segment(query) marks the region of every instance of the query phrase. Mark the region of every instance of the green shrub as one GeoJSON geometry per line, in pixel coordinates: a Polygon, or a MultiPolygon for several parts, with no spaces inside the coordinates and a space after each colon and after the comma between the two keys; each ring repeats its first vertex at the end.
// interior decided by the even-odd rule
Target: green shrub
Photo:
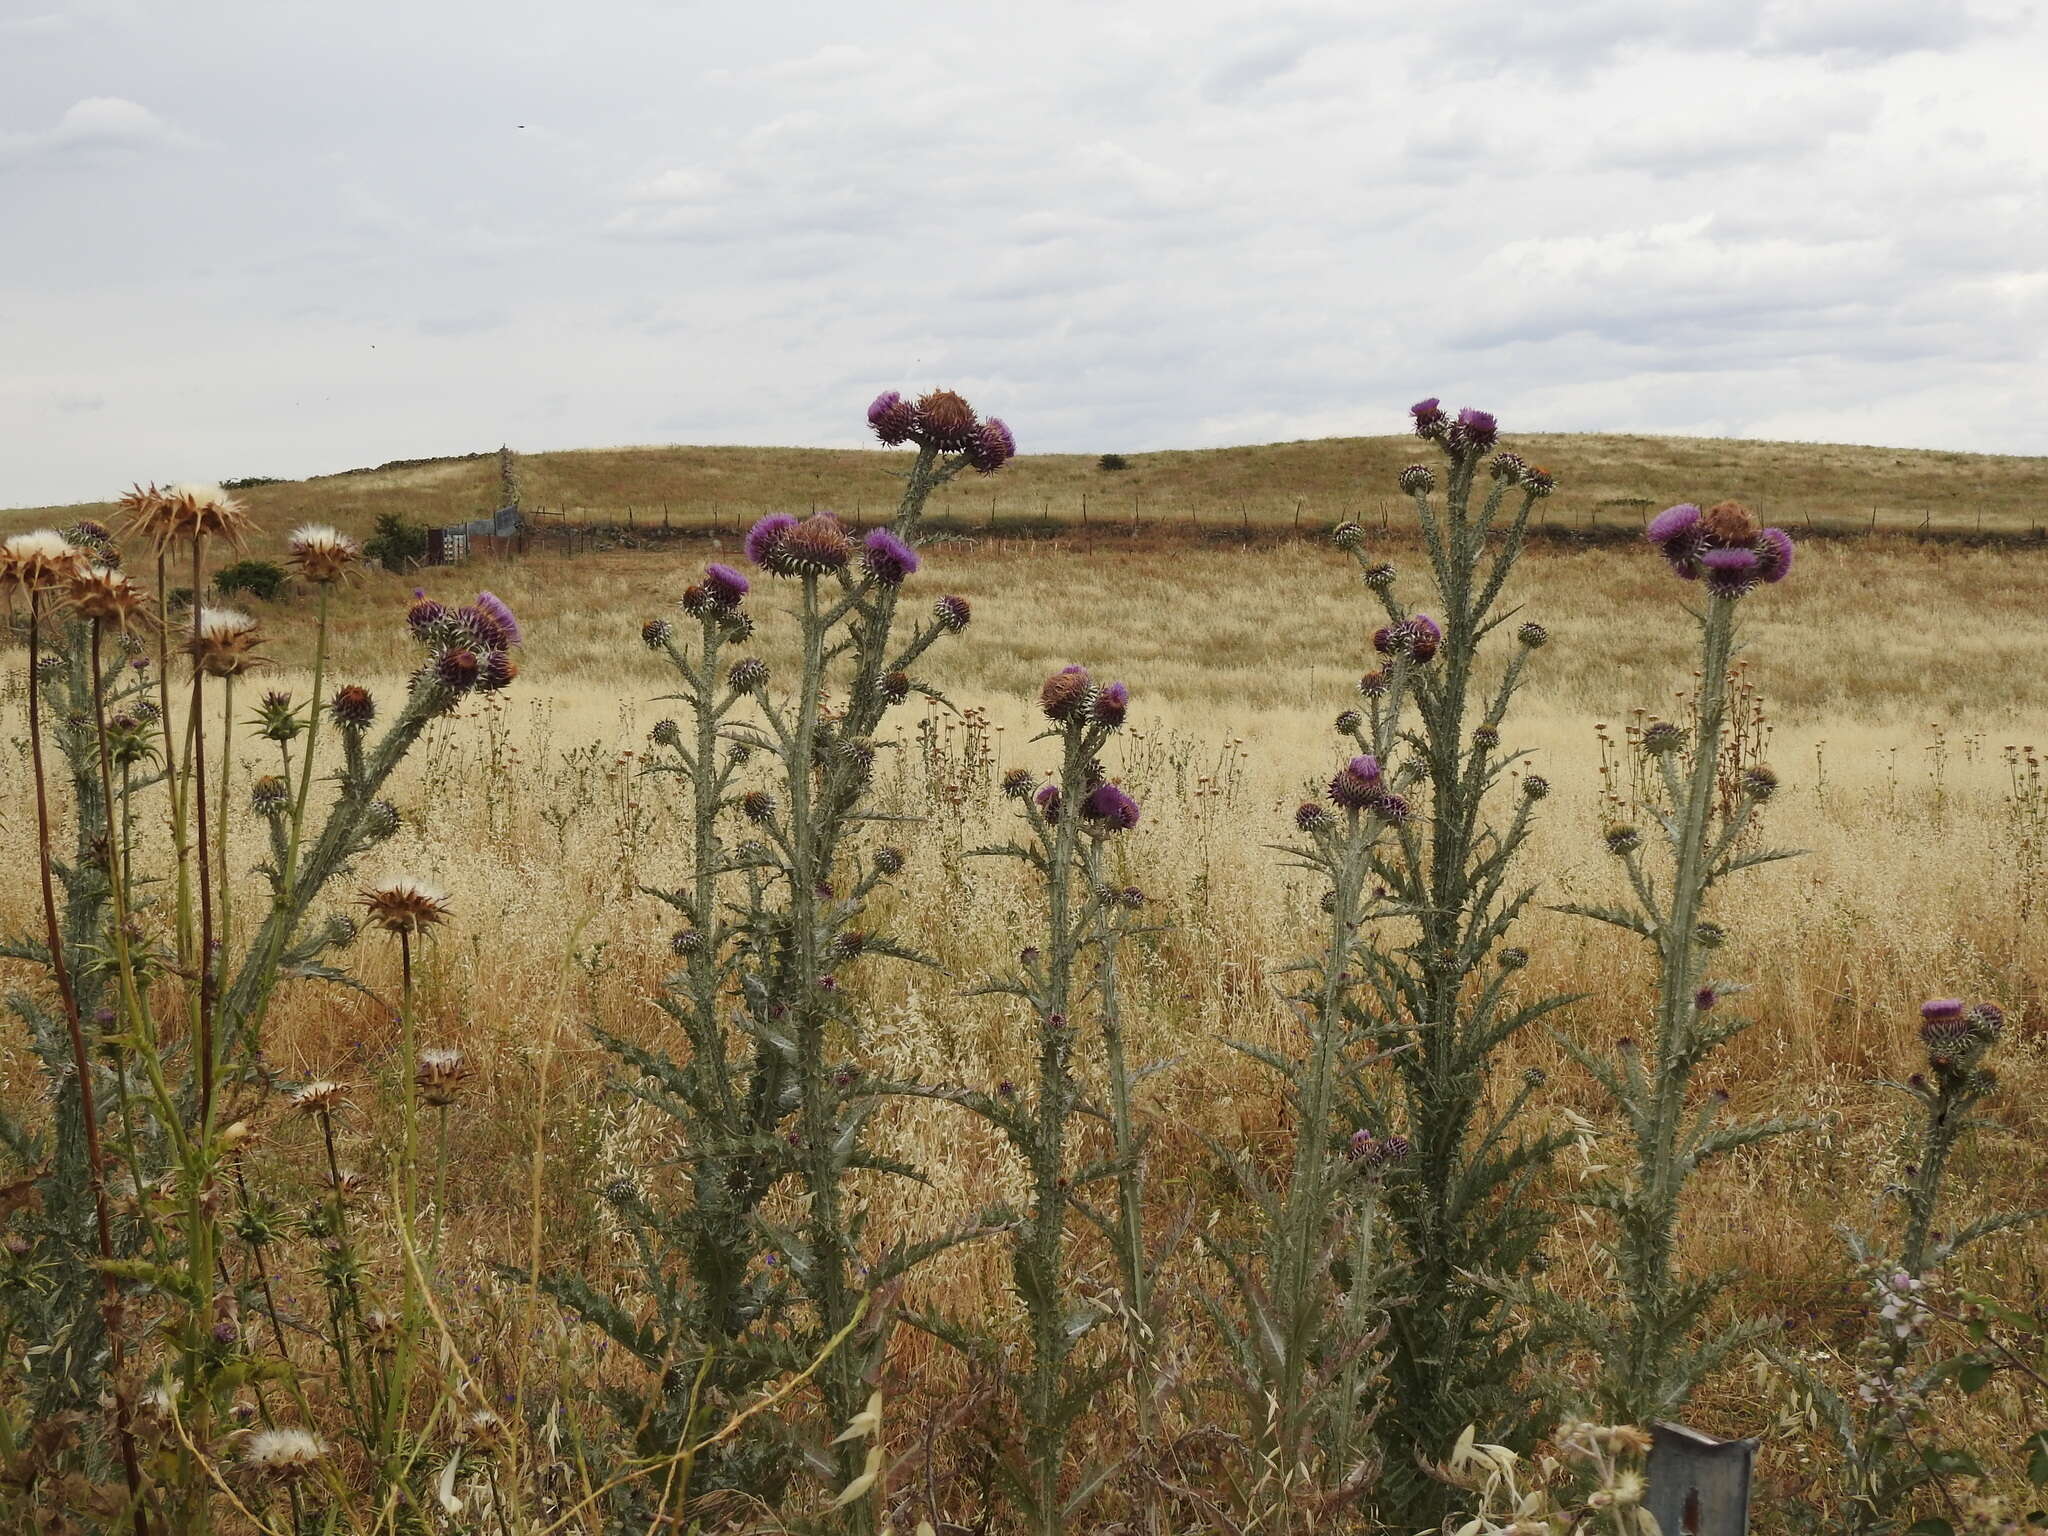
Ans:
{"type": "Polygon", "coordinates": [[[372,537],[365,543],[364,552],[367,557],[378,562],[388,570],[400,570],[407,562],[423,559],[427,548],[426,532],[397,513],[385,513],[377,517],[372,537]]]}
{"type": "Polygon", "coordinates": [[[1128,461],[1125,456],[1113,453],[1105,453],[1098,459],[1098,467],[1101,471],[1108,472],[1123,471],[1129,467],[1128,461]]]}
{"type": "Polygon", "coordinates": [[[284,568],[272,561],[252,558],[237,561],[222,568],[214,577],[213,588],[223,597],[244,594],[266,601],[275,600],[283,591],[288,576],[284,568]]]}

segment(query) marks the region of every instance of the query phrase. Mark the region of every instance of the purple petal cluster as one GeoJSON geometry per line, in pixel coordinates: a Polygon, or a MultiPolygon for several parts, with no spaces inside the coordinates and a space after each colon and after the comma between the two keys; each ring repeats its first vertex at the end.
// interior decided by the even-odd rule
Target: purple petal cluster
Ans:
{"type": "Polygon", "coordinates": [[[1112,728],[1122,727],[1126,719],[1129,703],[1129,690],[1122,681],[1113,681],[1102,688],[1095,697],[1091,706],[1091,712],[1096,722],[1112,728]]]}
{"type": "Polygon", "coordinates": [[[1418,664],[1425,664],[1434,659],[1442,644],[1442,632],[1439,625],[1426,614],[1418,614],[1394,624],[1380,627],[1373,634],[1372,643],[1375,650],[1384,655],[1405,655],[1418,664]]]}
{"type": "Polygon", "coordinates": [[[984,475],[993,474],[1016,454],[1015,437],[1005,423],[998,418],[990,417],[982,423],[966,451],[970,465],[984,475]]]}
{"type": "Polygon", "coordinates": [[[1463,408],[1445,436],[1446,446],[1455,451],[1478,453],[1490,451],[1497,442],[1499,433],[1497,419],[1491,413],[1471,408],[1463,408]]]}
{"type": "Polygon", "coordinates": [[[703,586],[708,597],[719,606],[729,609],[738,607],[750,590],[750,583],[744,575],[720,562],[706,565],[703,586]]]}
{"type": "Polygon", "coordinates": [[[1438,397],[1430,397],[1416,403],[1410,409],[1415,433],[1418,437],[1429,440],[1442,440],[1449,424],[1438,397]]]}
{"type": "Polygon", "coordinates": [[[1376,758],[1369,754],[1361,754],[1352,758],[1333,778],[1329,787],[1330,800],[1341,808],[1353,811],[1366,809],[1377,803],[1385,793],[1382,770],[1376,758]]]}
{"type": "Polygon", "coordinates": [[[1791,569],[1795,546],[1790,536],[1780,528],[1758,528],[1755,517],[1737,503],[1724,502],[1705,512],[1692,502],[1666,508],[1648,523],[1644,537],[1661,552],[1676,574],[1686,580],[1702,580],[1715,596],[1731,600],[1745,595],[1760,584],[1781,582],[1791,569]]]}
{"type": "Polygon", "coordinates": [[[743,546],[747,559],[760,568],[773,570],[773,562],[786,535],[797,526],[799,520],[791,514],[768,514],[756,522],[746,535],[743,546]]]}
{"type": "Polygon", "coordinates": [[[897,391],[891,390],[879,394],[868,408],[867,420],[880,442],[887,446],[899,446],[909,440],[916,421],[915,407],[897,391]]]}
{"type": "Polygon", "coordinates": [[[1091,791],[1082,803],[1082,816],[1095,829],[1105,832],[1126,831],[1135,827],[1140,819],[1140,808],[1137,802],[1117,784],[1106,781],[1091,791]]]}
{"type": "Polygon", "coordinates": [[[508,605],[490,591],[479,592],[474,606],[491,620],[505,636],[507,645],[520,645],[523,640],[523,628],[508,605]]]}
{"type": "Polygon", "coordinates": [[[897,586],[920,568],[920,560],[915,550],[891,530],[876,527],[866,535],[863,542],[863,565],[875,580],[886,586],[897,586]]]}

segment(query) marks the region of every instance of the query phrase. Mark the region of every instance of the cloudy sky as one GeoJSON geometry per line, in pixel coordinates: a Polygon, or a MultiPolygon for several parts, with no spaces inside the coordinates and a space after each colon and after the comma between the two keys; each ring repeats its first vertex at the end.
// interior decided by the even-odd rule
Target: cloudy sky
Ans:
{"type": "Polygon", "coordinates": [[[404,456],[637,442],[858,443],[862,405],[878,387],[953,384],[1012,423],[1025,450],[1128,451],[1392,430],[1417,394],[1495,407],[1510,428],[1639,430],[2048,452],[2048,172],[2042,157],[2048,22],[2036,0],[1467,0],[1449,5],[1123,0],[843,4],[457,0],[0,0],[0,505],[101,497],[137,477],[303,475],[404,456]]]}

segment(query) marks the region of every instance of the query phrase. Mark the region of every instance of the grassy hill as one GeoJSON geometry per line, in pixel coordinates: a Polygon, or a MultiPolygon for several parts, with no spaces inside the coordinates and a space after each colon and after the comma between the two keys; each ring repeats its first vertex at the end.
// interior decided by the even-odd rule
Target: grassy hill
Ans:
{"type": "MultiPolygon", "coordinates": [[[[2048,457],[1616,434],[1540,434],[1510,438],[1511,447],[1558,473],[1562,489],[1544,508],[1552,524],[1609,526],[1638,523],[1645,512],[1679,500],[1736,497],[1788,526],[1815,525],[1908,532],[1920,528],[2013,533],[2048,524],[2048,457]]],[[[941,494],[934,510],[965,522],[1178,525],[1326,526],[1345,517],[1375,517],[1398,500],[1392,484],[1401,465],[1435,457],[1435,450],[1404,436],[1336,439],[1130,455],[1128,470],[1106,473],[1084,455],[1024,455],[991,480],[969,475],[941,494]]],[[[828,507],[871,521],[893,502],[904,454],[875,450],[651,446],[538,453],[519,457],[523,503],[553,521],[731,527],[765,511],[828,507]]],[[[497,455],[478,453],[250,487],[242,493],[268,528],[317,519],[361,534],[385,511],[425,525],[478,516],[499,502],[497,455]]],[[[105,512],[104,505],[0,511],[0,527],[13,529],[105,512]]]]}

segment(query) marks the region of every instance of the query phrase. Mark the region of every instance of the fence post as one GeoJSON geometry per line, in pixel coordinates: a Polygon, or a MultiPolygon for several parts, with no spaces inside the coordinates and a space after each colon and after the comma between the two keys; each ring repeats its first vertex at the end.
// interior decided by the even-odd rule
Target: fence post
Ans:
{"type": "Polygon", "coordinates": [[[1681,1425],[1659,1421],[1652,1425],[1653,1445],[1647,1469],[1649,1486],[1645,1506],[1662,1530],[1676,1536],[1747,1536],[1752,1466],[1757,1445],[1755,1440],[1722,1441],[1681,1425]]]}

